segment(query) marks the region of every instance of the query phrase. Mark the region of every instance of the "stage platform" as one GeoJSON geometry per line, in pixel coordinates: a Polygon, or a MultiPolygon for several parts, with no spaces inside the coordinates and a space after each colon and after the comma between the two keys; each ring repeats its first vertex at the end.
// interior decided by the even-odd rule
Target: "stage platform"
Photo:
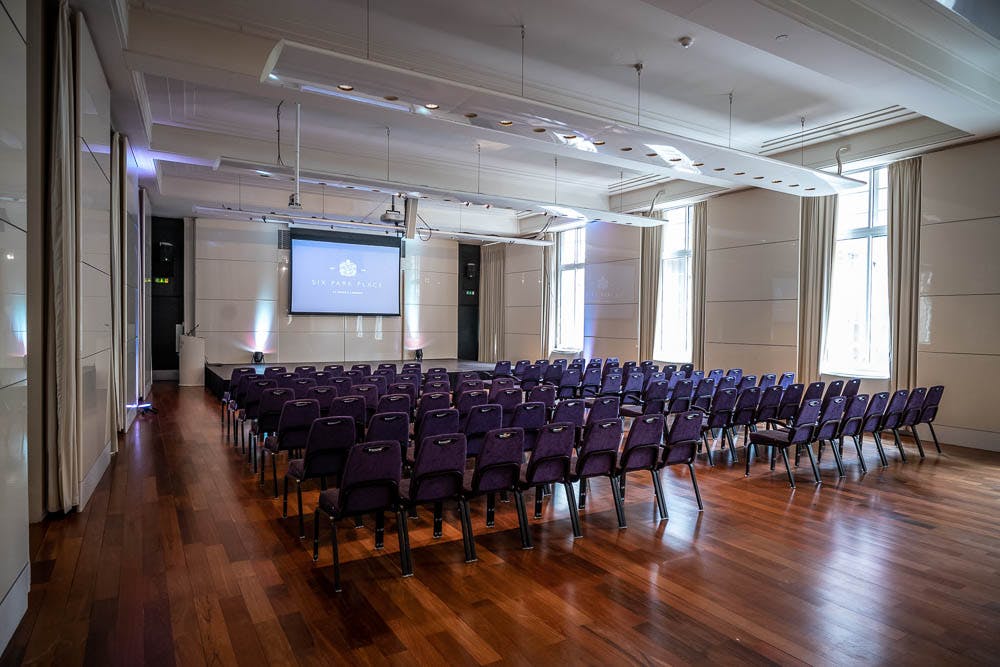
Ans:
{"type": "MultiPolygon", "coordinates": [[[[205,386],[220,399],[227,389],[232,370],[239,367],[254,367],[259,374],[263,374],[265,368],[271,366],[284,366],[290,371],[300,365],[315,365],[318,371],[328,364],[343,364],[346,370],[355,364],[370,364],[373,370],[381,363],[395,363],[400,371],[403,364],[416,361],[408,358],[408,360],[389,360],[369,361],[365,360],[347,361],[317,361],[271,362],[264,364],[224,364],[206,363],[205,386]]],[[[490,379],[495,364],[482,362],[454,359],[425,359],[421,362],[424,372],[433,367],[445,367],[449,373],[452,385],[456,385],[456,377],[458,372],[477,371],[483,379],[490,379]]]]}

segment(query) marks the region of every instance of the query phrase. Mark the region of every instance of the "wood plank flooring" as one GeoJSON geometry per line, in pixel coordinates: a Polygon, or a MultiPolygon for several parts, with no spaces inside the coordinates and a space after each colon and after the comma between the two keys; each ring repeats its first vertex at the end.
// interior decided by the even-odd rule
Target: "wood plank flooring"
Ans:
{"type": "MultiPolygon", "coordinates": [[[[950,446],[920,462],[913,446],[906,465],[890,450],[890,467],[880,470],[872,444],[866,446],[871,473],[861,475],[852,449],[844,456],[849,476],[838,481],[831,456],[822,459],[823,485],[813,486],[807,462],[798,470],[799,489],[790,491],[783,470],[756,463],[749,478],[720,452],[716,468],[696,465],[707,509],[698,513],[686,470],[663,472],[671,518],[655,522],[652,488],[643,473],[631,476],[626,498],[627,530],[618,531],[607,481],[595,480],[582,519],[584,538],[573,541],[562,492],[546,500],[543,520],[531,520],[534,550],[520,550],[513,504],[498,503],[496,529],[485,529],[483,502],[472,505],[479,562],[464,564],[458,513],[446,513],[444,537],[434,541],[428,512],[410,524],[416,576],[401,579],[393,520],[388,518],[385,551],[374,551],[371,527],[340,526],[344,591],[334,594],[328,527],[323,526],[320,561],[311,560],[311,541],[298,540],[293,495],[288,519],[281,519],[281,503],[263,489],[220,431],[218,403],[204,391],[157,384],[153,398],[161,413],[139,419],[85,511],[32,527],[32,585],[29,609],[0,664],[116,665],[547,664],[998,664],[1000,655],[1000,455],[950,446]]],[[[317,493],[306,493],[307,533],[317,493]]]]}

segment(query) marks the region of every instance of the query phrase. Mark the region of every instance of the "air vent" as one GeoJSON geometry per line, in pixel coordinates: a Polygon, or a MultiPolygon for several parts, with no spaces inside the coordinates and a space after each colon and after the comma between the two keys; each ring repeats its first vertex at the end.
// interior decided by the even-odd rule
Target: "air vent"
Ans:
{"type": "Polygon", "coordinates": [[[278,250],[290,250],[290,231],[286,229],[280,229],[278,237],[278,250]]]}

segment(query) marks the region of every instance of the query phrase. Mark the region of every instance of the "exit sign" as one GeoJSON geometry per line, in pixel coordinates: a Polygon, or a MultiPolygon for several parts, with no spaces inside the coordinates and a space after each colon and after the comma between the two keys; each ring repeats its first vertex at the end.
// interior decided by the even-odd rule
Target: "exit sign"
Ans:
{"type": "Polygon", "coordinates": [[[166,277],[157,277],[153,279],[153,282],[157,284],[169,284],[170,282],[170,278],[166,277]]]}

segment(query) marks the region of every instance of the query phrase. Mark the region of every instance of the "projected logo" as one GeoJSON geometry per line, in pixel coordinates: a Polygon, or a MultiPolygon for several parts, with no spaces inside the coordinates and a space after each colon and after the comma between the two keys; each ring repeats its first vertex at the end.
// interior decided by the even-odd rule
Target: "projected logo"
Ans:
{"type": "Polygon", "coordinates": [[[353,277],[357,275],[357,264],[348,259],[347,259],[339,264],[339,272],[342,277],[353,277]]]}

